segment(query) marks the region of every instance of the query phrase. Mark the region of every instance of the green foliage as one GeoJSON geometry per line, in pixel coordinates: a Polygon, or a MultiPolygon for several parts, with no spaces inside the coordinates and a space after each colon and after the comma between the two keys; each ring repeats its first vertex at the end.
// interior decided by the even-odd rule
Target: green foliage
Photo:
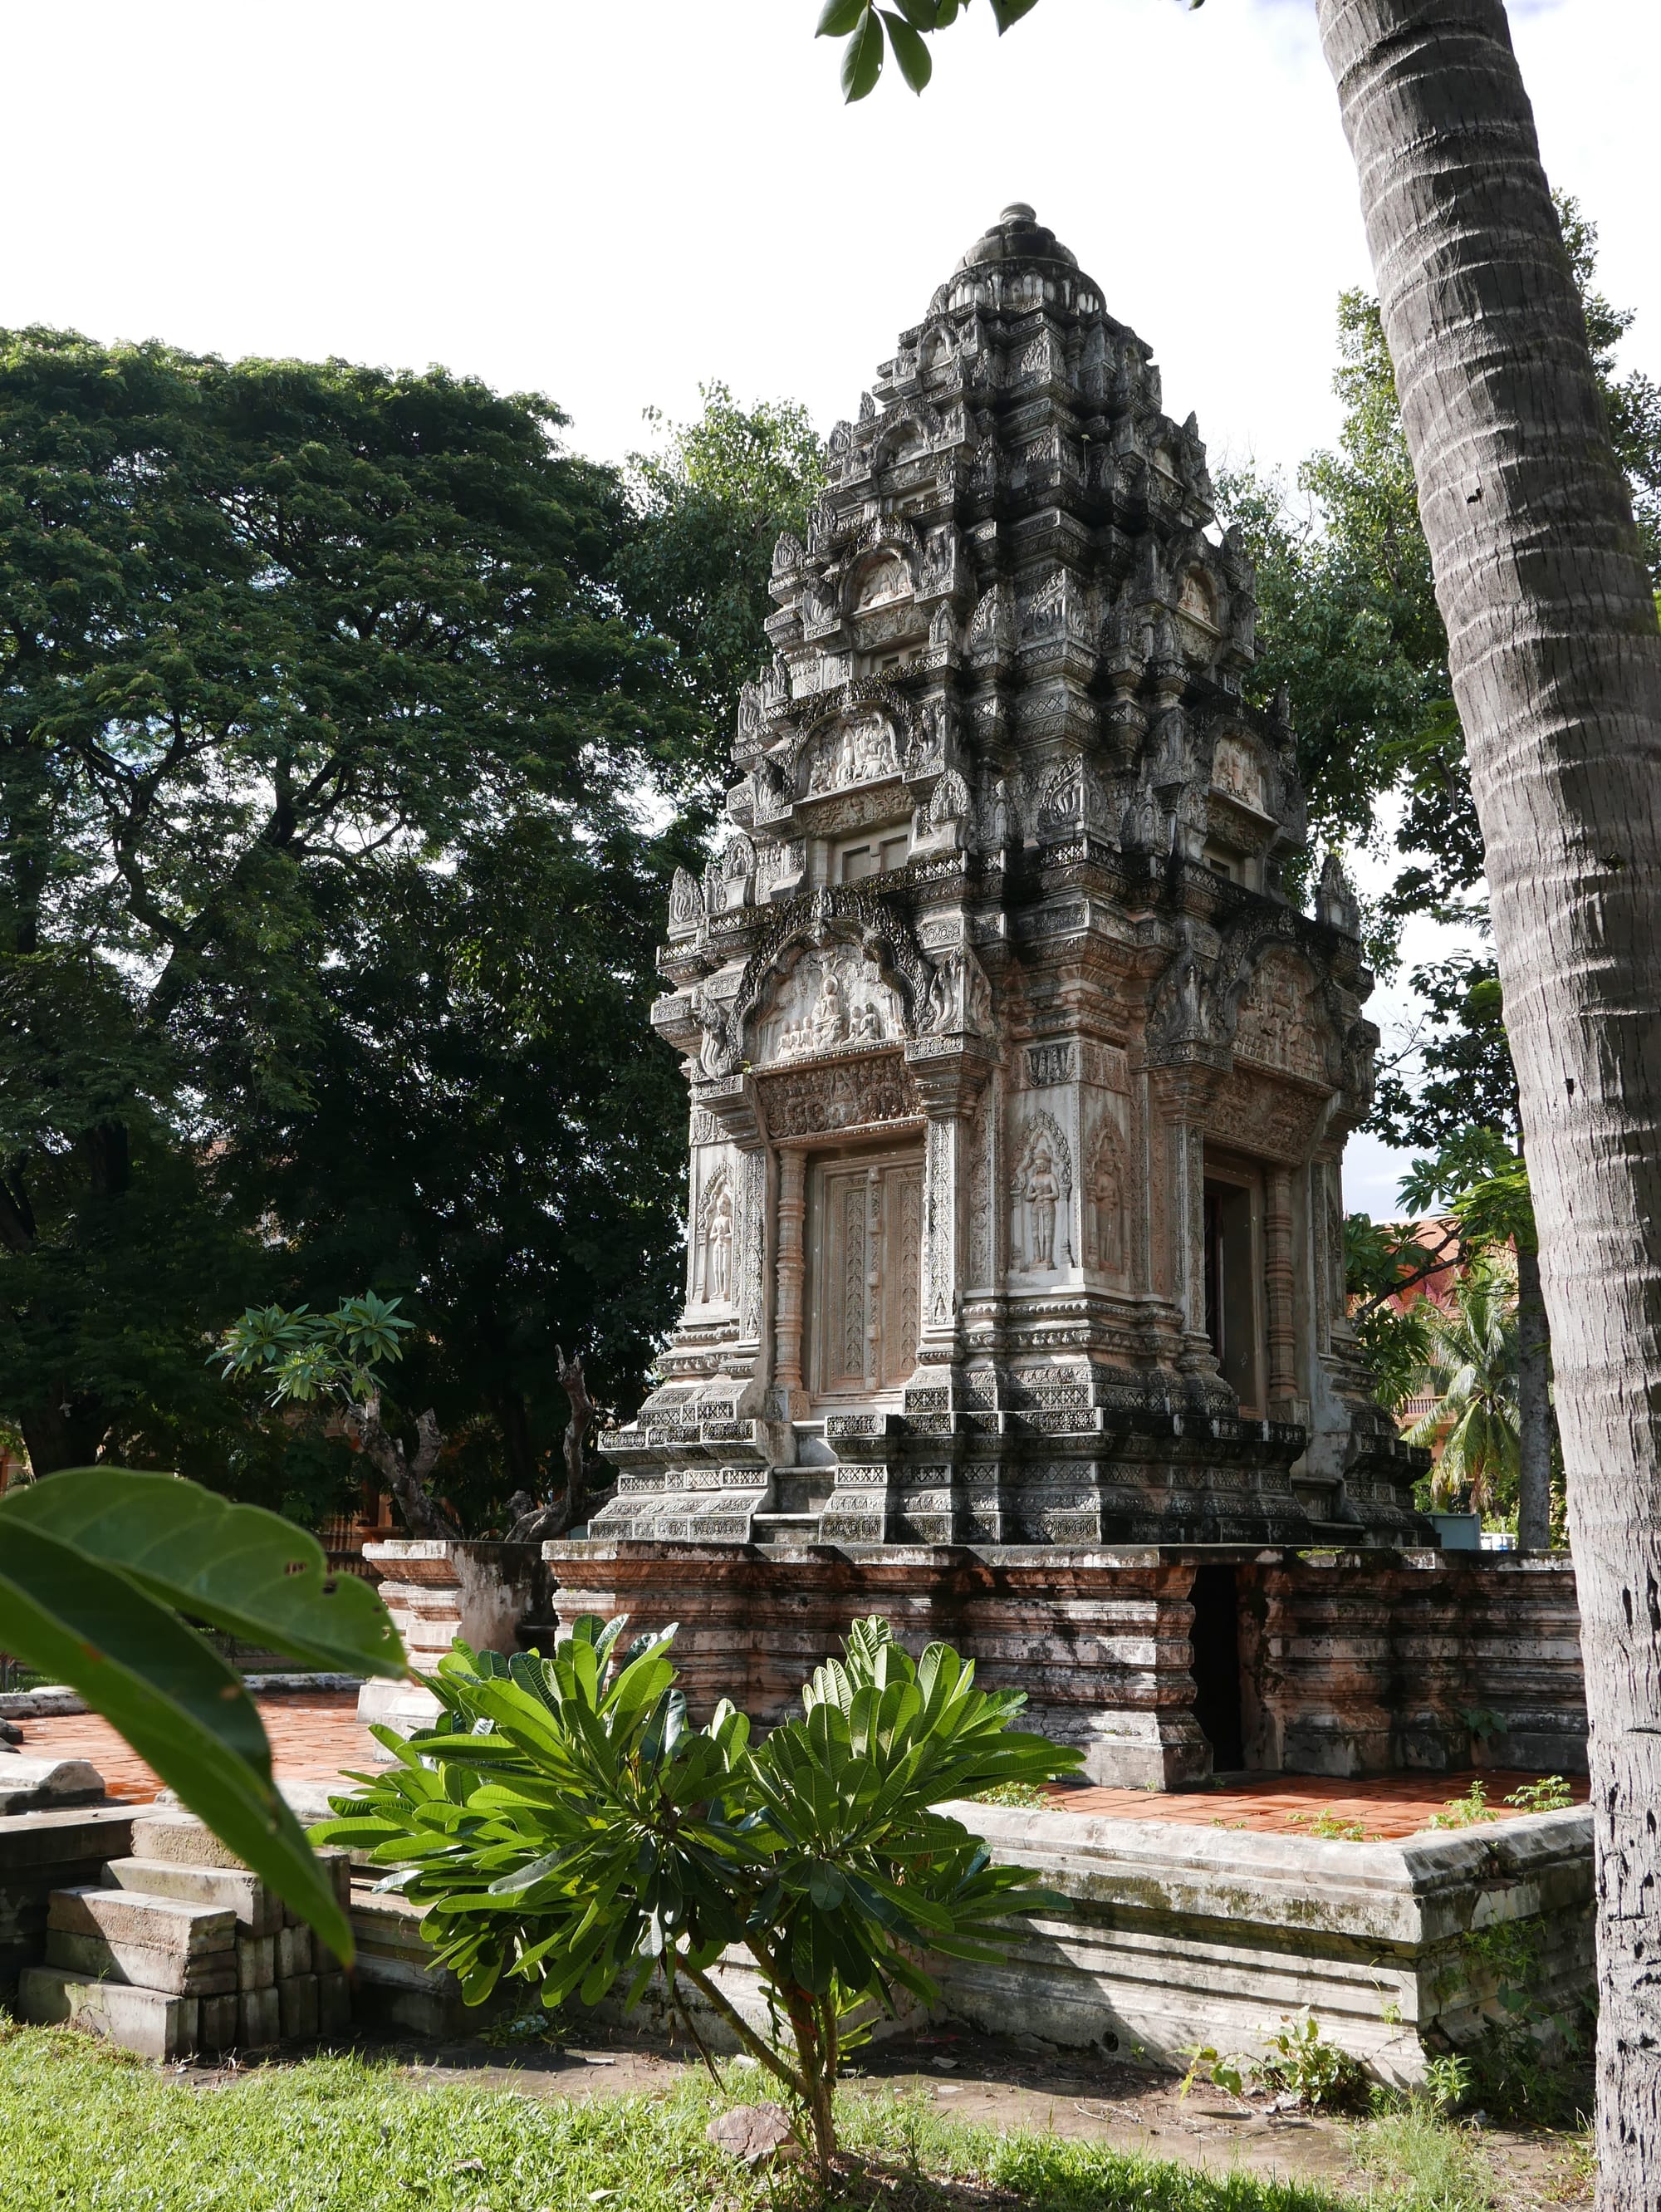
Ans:
{"type": "Polygon", "coordinates": [[[1462,1830],[1471,1826],[1492,1822],[1499,1817],[1487,1803],[1486,1786],[1480,1778],[1475,1778],[1464,1796],[1446,1801],[1441,1809],[1429,1819],[1426,1826],[1432,1830],[1462,1830]]]}
{"type": "Polygon", "coordinates": [[[1294,1814],[1288,1816],[1289,1826],[1306,1826],[1312,1838],[1321,1840],[1368,1841],[1365,1823],[1360,1819],[1338,1815],[1329,1807],[1323,1807],[1314,1814],[1294,1814]]]}
{"type": "MultiPolygon", "coordinates": [[[[1446,2125],[1440,2115],[1441,2099],[1434,2091],[1430,2096],[1409,2100],[1402,2110],[1381,2115],[1358,2134],[1355,2150],[1372,2185],[1366,2201],[1377,2212],[1494,2212],[1494,2169],[1480,2142],[1461,2130],[1446,2125]]],[[[1428,2061],[1428,2075],[1435,2068],[1470,2069],[1465,2061],[1455,2058],[1428,2061]]]]}
{"type": "Polygon", "coordinates": [[[175,1477],[112,1468],[63,1472],[0,1497],[0,1616],[8,1648],[76,1692],[112,1723],[179,1797],[307,1919],[343,1960],[351,1957],[351,1934],[343,1912],[272,1779],[268,1743],[255,1705],[237,1674],[183,1615],[276,1649],[310,1664],[399,1678],[406,1664],[397,1635],[377,1593],[355,1577],[330,1581],[321,1547],[280,1517],[249,1505],[233,1505],[175,1477]]]}
{"type": "Polygon", "coordinates": [[[1441,1452],[1432,1478],[1434,1495],[1441,1502],[1467,1492],[1477,1510],[1488,1511],[1514,1504],[1520,1443],[1518,1399],[1517,1325],[1514,1282],[1495,1261],[1479,1259],[1470,1267],[1445,1304],[1425,1301],[1424,1322],[1428,1347],[1419,1387],[1436,1395],[1436,1407],[1405,1432],[1409,1443],[1431,1446],[1441,1434],[1441,1452]]]}
{"type": "Polygon", "coordinates": [[[1185,2100],[1201,2072],[1214,2085],[1239,2098],[1248,2079],[1257,2091],[1272,2097],[1289,2097],[1308,2110],[1339,2111],[1356,2107],[1365,2100],[1366,2076],[1358,2059],[1323,2036],[1317,2015],[1309,2010],[1299,2015],[1283,2015],[1276,2027],[1258,2029],[1265,2047],[1260,2055],[1223,2057],[1213,2046],[1194,2046],[1186,2052],[1191,2062],[1179,2091],[1185,2100]]]}
{"type": "Polygon", "coordinates": [[[670,1309],[679,1151],[673,1059],[650,1036],[652,925],[680,846],[644,835],[635,809],[686,720],[670,646],[620,600],[615,570],[637,523],[620,480],[559,450],[557,409],[444,374],[216,359],[37,330],[0,335],[0,1413],[22,1428],[37,1470],[124,1455],[201,1471],[244,1495],[301,1488],[318,1512],[352,1486],[348,1455],[314,1428],[250,1413],[207,1374],[203,1354],[239,1311],[270,1301],[317,1308],[343,1279],[403,1297],[424,1333],[407,1363],[412,1390],[514,1486],[534,1478],[558,1443],[564,1400],[546,1376],[555,1340],[581,1346],[598,1381],[633,1382],[670,1309]]]}
{"type": "MultiPolygon", "coordinates": [[[[840,76],[845,98],[849,103],[864,98],[875,88],[884,65],[886,49],[891,49],[904,81],[919,95],[932,76],[932,60],[924,39],[934,31],[949,27],[969,5],[969,0],[898,0],[894,10],[876,6],[873,0],[825,0],[815,35],[846,38],[840,76]]],[[[989,0],[1000,36],[1038,3],[1036,0],[989,0]]],[[[1188,0],[1191,6],[1202,5],[1202,0],[1188,0]]]]}
{"type": "Polygon", "coordinates": [[[397,1313],[398,1300],[384,1301],[370,1291],[326,1314],[314,1315],[304,1305],[291,1311],[276,1305],[249,1310],[223,1334],[215,1358],[223,1358],[223,1378],[252,1378],[270,1388],[270,1403],[310,1403],[324,1397],[347,1401],[368,1398],[380,1389],[379,1364],[402,1358],[400,1336],[414,1325],[397,1313]]]}
{"type": "Polygon", "coordinates": [[[1528,1813],[1543,1813],[1567,1809],[1573,1804],[1573,1791],[1564,1777],[1553,1774],[1533,1783],[1521,1785],[1504,1799],[1506,1804],[1528,1813]]]}
{"type": "Polygon", "coordinates": [[[1080,1755],[1009,1727],[1024,1698],[974,1691],[972,1668],[937,1644],[914,1664],[876,1619],[855,1624],[840,1661],[826,1661],[803,1690],[804,1713],[752,1747],[749,1720],[724,1700],[705,1729],[690,1729],[669,1655],[673,1629],[619,1650],[624,1623],[585,1617],[550,1657],[452,1652],[432,1680],[445,1709],[434,1730],[407,1740],[378,1730],[398,1759],[312,1834],[370,1852],[373,1864],[404,1869],[392,1882],[427,1910],[422,1929],[472,2004],[485,2001],[505,1973],[539,1985],[544,2003],[597,2002],[621,1980],[631,2006],[658,1972],[677,2003],[689,1983],[803,2107],[821,2167],[834,2150],[831,2096],[852,2012],[891,2002],[897,1986],[927,2002],[937,1994],[918,1954],[998,1958],[997,1921],[1046,1901],[1017,1869],[993,1868],[985,1847],[936,1805],[1005,1783],[1042,1779],[1075,1768],[1080,1755]],[[795,2051],[756,2036],[709,1977],[713,1962],[731,1945],[748,1949],[795,2051]]]}
{"type": "Polygon", "coordinates": [[[654,752],[658,772],[700,828],[708,824],[728,775],[739,693],[771,651],[763,625],[773,609],[769,590],[773,546],[782,532],[805,532],[808,514],[825,480],[824,450],[803,406],[781,400],[740,409],[724,383],[701,386],[704,410],[694,423],[668,424],[653,410],[648,417],[665,436],[661,452],[631,456],[628,479],[637,526],[617,558],[616,577],[631,605],[676,647],[670,678],[685,714],[654,752]]]}

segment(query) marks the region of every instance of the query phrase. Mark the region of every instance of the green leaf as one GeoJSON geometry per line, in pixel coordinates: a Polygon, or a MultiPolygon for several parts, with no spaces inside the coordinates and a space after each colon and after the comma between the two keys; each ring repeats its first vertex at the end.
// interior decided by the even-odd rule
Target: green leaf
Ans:
{"type": "Polygon", "coordinates": [[[868,0],[826,0],[815,31],[815,36],[843,36],[853,30],[868,4],[868,0]]]}
{"type": "Polygon", "coordinates": [[[922,37],[906,21],[890,11],[882,10],[883,19],[887,25],[888,39],[903,76],[913,92],[920,95],[932,74],[932,58],[922,37]]]}
{"type": "Polygon", "coordinates": [[[312,1535],[264,1508],[232,1503],[173,1475],[108,1468],[65,1470],[0,1498],[0,1530],[21,1523],[72,1546],[84,1556],[118,1568],[160,1601],[253,1643],[274,1647],[306,1663],[397,1679],[407,1671],[407,1659],[386,1609],[371,1584],[355,1576],[330,1578],[324,1553],[312,1535]]]}
{"type": "MultiPolygon", "coordinates": [[[[77,1692],[107,1720],[194,1814],[305,1918],[343,1962],[352,1956],[351,1930],[330,1882],[271,1778],[269,1748],[258,1712],[238,1674],[197,1633],[136,1582],[20,1513],[0,1512],[0,1639],[12,1653],[77,1692]]],[[[63,1477],[52,1477],[33,1486],[43,1491],[63,1477]]]]}
{"type": "Polygon", "coordinates": [[[992,10],[1000,36],[1038,3],[1036,0],[991,0],[992,10]]]}
{"type": "Polygon", "coordinates": [[[906,22],[919,32],[931,33],[938,26],[936,0],[896,0],[899,9],[906,22]]]}
{"type": "Polygon", "coordinates": [[[876,11],[868,5],[845,50],[841,67],[841,82],[846,100],[850,104],[868,95],[876,82],[883,64],[883,33],[876,11]]]}

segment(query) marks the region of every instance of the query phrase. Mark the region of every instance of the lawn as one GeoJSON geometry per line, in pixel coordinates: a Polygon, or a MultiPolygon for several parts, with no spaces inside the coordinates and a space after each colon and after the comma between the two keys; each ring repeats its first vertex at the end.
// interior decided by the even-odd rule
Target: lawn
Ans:
{"type": "MultiPolygon", "coordinates": [[[[0,2123],[5,2148],[0,2199],[8,2212],[714,2212],[807,2211],[814,2195],[802,2173],[754,2179],[707,2144],[703,2130],[720,2102],[707,2083],[682,2087],[667,2096],[555,2100],[458,2086],[415,2084],[393,2063],[347,2055],[191,2079],[60,2031],[0,2027],[0,2123]]],[[[1222,2179],[1080,2139],[972,2128],[906,2094],[848,2090],[840,2106],[847,2148],[866,2164],[849,2175],[845,2202],[896,2212],[1347,2212],[1361,2203],[1392,2212],[1486,2212],[1494,2202],[1482,2154],[1455,2132],[1406,2115],[1358,2129],[1358,2159],[1367,2172],[1355,2193],[1238,2175],[1222,2179]]]]}

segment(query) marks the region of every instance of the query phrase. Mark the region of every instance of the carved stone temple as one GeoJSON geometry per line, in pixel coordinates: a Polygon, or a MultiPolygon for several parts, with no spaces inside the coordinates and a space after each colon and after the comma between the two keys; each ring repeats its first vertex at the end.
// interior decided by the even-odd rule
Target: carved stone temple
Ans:
{"type": "Polygon", "coordinates": [[[1158,369],[1054,234],[1015,205],[970,249],[829,442],[829,482],[807,526],[773,553],[771,664],[742,696],[724,842],[701,879],[676,876],[654,1025],[684,1057],[690,1092],[686,1304],[653,1395],[603,1447],[621,1480],[585,1541],[549,1548],[562,1590],[704,1626],[711,1667],[741,1647],[761,1690],[788,1695],[840,1618],[876,1607],[981,1651],[983,1677],[1020,1681],[1105,1778],[1179,1780],[1224,1754],[1189,1711],[1197,1693],[1179,1656],[1130,1662],[1126,1635],[1183,1650],[1219,1573],[1231,1608],[1264,1563],[1313,1546],[1367,1553],[1432,1541],[1410,1499],[1422,1462],[1369,1398],[1345,1315],[1341,1157],[1370,1099],[1374,1046],[1353,893],[1330,861],[1305,913],[1306,811],[1285,711],[1252,707],[1254,570],[1235,531],[1218,534],[1197,424],[1163,413],[1158,369]],[[1080,1643],[1082,1611],[1118,1621],[1104,1674],[1080,1643]]]}

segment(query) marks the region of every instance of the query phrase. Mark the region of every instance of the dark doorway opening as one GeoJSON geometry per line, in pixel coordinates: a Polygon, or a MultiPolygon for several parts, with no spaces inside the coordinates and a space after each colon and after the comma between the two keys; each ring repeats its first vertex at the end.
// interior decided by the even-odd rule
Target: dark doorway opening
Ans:
{"type": "Polygon", "coordinates": [[[1193,1654],[1192,1674],[1196,1687],[1194,1717],[1212,1747],[1214,1772],[1239,1771],[1244,1765],[1241,1674],[1235,1570],[1231,1565],[1203,1565],[1197,1569],[1190,1598],[1195,1613],[1190,1637],[1193,1654]]]}

